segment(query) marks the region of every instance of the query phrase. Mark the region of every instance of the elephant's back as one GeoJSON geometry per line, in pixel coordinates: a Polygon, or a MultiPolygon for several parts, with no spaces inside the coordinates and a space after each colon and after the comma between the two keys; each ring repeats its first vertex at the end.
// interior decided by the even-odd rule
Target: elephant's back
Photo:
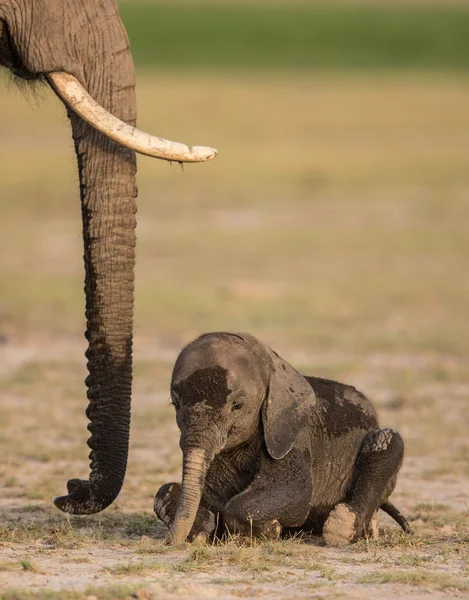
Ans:
{"type": "Polygon", "coordinates": [[[339,437],[349,434],[352,430],[365,432],[378,427],[378,420],[376,411],[369,399],[351,385],[347,385],[336,381],[317,377],[306,377],[314,391],[318,401],[315,409],[316,415],[328,436],[339,437]]]}

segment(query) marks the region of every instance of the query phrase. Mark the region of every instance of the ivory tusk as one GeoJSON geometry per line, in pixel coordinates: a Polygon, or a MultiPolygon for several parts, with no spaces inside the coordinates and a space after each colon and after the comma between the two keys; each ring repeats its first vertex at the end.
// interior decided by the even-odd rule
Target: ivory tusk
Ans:
{"type": "Polygon", "coordinates": [[[219,151],[213,148],[201,146],[188,146],[151,135],[127,124],[111,114],[93,99],[75,77],[65,72],[52,72],[47,75],[50,84],[66,104],[84,120],[103,134],[124,146],[141,154],[165,160],[179,162],[205,162],[215,157],[219,151]]]}

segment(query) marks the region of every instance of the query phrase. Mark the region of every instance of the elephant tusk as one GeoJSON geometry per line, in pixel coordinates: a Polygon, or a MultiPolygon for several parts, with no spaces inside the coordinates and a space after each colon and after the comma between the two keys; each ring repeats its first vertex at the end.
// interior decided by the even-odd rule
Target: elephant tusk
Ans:
{"type": "Polygon", "coordinates": [[[124,146],[141,154],[165,160],[179,162],[205,162],[215,157],[219,151],[213,148],[201,146],[188,146],[151,135],[125,123],[110,113],[94,100],[74,76],[64,72],[52,72],[47,75],[49,82],[53,88],[66,104],[84,120],[103,134],[124,146]]]}

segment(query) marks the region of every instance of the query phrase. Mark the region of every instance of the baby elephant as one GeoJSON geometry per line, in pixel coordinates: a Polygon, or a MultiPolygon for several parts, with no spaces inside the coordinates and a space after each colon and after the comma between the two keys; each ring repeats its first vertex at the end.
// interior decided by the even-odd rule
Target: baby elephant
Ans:
{"type": "Polygon", "coordinates": [[[389,501],[403,459],[404,445],[400,434],[390,429],[380,429],[375,410],[370,401],[353,387],[322,378],[303,376],[271,349],[250,334],[210,333],[201,336],[184,348],[177,360],[172,374],[171,395],[181,436],[180,444],[183,454],[183,484],[173,483],[163,485],[155,496],[154,512],[170,528],[170,540],[176,542],[219,535],[226,530],[248,536],[264,536],[274,540],[284,531],[308,531],[322,534],[328,545],[344,545],[370,533],[375,522],[374,515],[380,508],[392,516],[406,532],[411,532],[407,521],[389,501]]]}

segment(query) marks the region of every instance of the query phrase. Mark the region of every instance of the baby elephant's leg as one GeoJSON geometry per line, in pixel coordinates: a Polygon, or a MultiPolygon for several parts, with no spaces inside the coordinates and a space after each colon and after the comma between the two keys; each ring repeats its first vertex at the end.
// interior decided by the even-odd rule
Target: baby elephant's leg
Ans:
{"type": "Polygon", "coordinates": [[[402,463],[404,451],[404,443],[399,433],[391,429],[376,429],[368,433],[364,439],[356,462],[353,480],[353,487],[345,502],[335,505],[324,525],[323,534],[326,544],[334,546],[342,546],[362,536],[369,528],[373,515],[392,492],[395,486],[398,472],[402,463]]]}
{"type": "Polygon", "coordinates": [[[262,460],[258,475],[251,485],[245,490],[232,498],[223,509],[223,526],[231,533],[240,534],[247,537],[264,537],[275,541],[280,535],[282,528],[300,527],[305,521],[310,510],[311,490],[311,477],[308,463],[303,453],[296,453],[293,449],[286,458],[281,461],[275,461],[269,458],[262,460]]]}
{"type": "MultiPolygon", "coordinates": [[[[158,518],[170,529],[174,520],[181,491],[181,484],[177,483],[169,483],[162,486],[156,494],[154,502],[154,511],[158,518]]],[[[197,539],[203,541],[207,540],[216,528],[216,517],[210,510],[200,505],[195,519],[194,524],[188,537],[188,541],[193,541],[197,539]]]]}

